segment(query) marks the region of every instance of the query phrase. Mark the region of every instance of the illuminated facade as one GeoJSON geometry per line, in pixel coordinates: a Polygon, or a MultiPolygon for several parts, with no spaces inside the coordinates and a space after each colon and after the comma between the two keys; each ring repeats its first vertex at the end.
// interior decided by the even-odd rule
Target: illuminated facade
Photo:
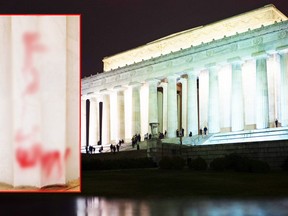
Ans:
{"type": "Polygon", "coordinates": [[[288,18],[272,5],[267,6],[214,23],[174,34],[139,47],[113,56],[104,58],[104,72],[87,78],[82,79],[81,124],[81,142],[84,147],[89,139],[89,145],[96,145],[99,140],[104,144],[116,142],[120,139],[130,141],[133,134],[140,133],[142,137],[147,133],[151,133],[149,123],[158,122],[160,132],[167,131],[167,138],[176,137],[176,130],[183,128],[186,137],[191,131],[193,135],[199,134],[199,130],[207,126],[209,133],[214,133],[268,128],[275,127],[276,118],[281,126],[288,126],[288,18]],[[90,103],[89,124],[86,121],[86,109],[87,99],[90,103]],[[86,138],[86,128],[89,125],[89,138],[86,138]]]}

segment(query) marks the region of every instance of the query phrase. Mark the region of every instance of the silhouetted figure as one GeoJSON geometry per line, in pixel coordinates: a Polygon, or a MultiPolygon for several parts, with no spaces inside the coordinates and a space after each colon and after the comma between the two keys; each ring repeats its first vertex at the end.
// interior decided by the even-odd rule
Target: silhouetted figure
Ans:
{"type": "Polygon", "coordinates": [[[120,146],[119,144],[116,145],[117,151],[118,152],[119,152],[120,146]]]}
{"type": "Polygon", "coordinates": [[[203,132],[201,128],[199,131],[200,136],[201,135],[203,135],[203,132]]]}
{"type": "Polygon", "coordinates": [[[181,132],[182,134],[180,135],[184,136],[184,129],[182,127],[181,132]]]}
{"type": "Polygon", "coordinates": [[[275,126],[278,127],[278,120],[276,118],[275,122],[275,126]]]}
{"type": "Polygon", "coordinates": [[[103,149],[103,147],[102,145],[99,149],[99,153],[102,153],[103,149]]]}
{"type": "Polygon", "coordinates": [[[176,137],[179,137],[179,130],[177,128],[176,133],[176,137]]]}
{"type": "Polygon", "coordinates": [[[95,148],[93,146],[89,146],[89,152],[91,155],[94,151],[95,153],[95,148]]]}
{"type": "Polygon", "coordinates": [[[153,138],[152,137],[152,134],[149,134],[149,139],[153,138]]]}
{"type": "Polygon", "coordinates": [[[115,154],[116,150],[116,146],[114,144],[113,146],[113,154],[115,154]]]}
{"type": "Polygon", "coordinates": [[[167,134],[167,131],[166,129],[164,135],[165,133],[165,138],[167,134]]]}
{"type": "Polygon", "coordinates": [[[207,135],[207,130],[208,130],[206,126],[204,128],[204,135],[207,135]]]}
{"type": "Polygon", "coordinates": [[[190,130],[189,137],[192,137],[192,132],[190,130]]]}
{"type": "Polygon", "coordinates": [[[85,147],[86,153],[87,154],[89,154],[88,146],[85,147]]]}
{"type": "Polygon", "coordinates": [[[113,150],[113,145],[111,143],[110,148],[111,153],[113,150]]]}

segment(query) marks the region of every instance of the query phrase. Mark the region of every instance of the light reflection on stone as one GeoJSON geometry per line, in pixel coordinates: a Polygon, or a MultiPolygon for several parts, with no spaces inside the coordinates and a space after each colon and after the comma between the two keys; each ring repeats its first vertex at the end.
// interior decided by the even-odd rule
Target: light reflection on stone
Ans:
{"type": "Polygon", "coordinates": [[[226,199],[218,200],[203,200],[181,199],[157,199],[147,200],[115,199],[110,199],[98,197],[89,197],[77,198],[77,216],[121,216],[139,215],[142,216],[159,215],[168,216],[173,215],[196,216],[201,215],[214,216],[231,215],[235,216],[254,215],[264,216],[269,215],[274,215],[283,216],[288,214],[288,199],[256,200],[230,200],[226,199]]]}

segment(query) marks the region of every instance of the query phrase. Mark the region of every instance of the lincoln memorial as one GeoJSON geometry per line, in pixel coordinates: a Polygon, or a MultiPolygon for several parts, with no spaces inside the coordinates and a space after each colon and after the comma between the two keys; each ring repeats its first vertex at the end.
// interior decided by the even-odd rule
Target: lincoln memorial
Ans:
{"type": "Polygon", "coordinates": [[[177,130],[184,132],[183,137],[197,136],[206,126],[209,134],[235,133],[243,131],[254,131],[278,127],[283,128],[288,127],[288,18],[272,5],[267,6],[206,25],[193,28],[164,37],[144,45],[103,59],[104,68],[103,72],[82,79],[81,112],[81,140],[82,150],[87,144],[94,146],[98,144],[107,145],[123,140],[130,143],[133,134],[140,134],[143,139],[146,133],[151,134],[150,123],[155,123],[158,132],[166,133],[165,139],[175,139],[177,130]]]}

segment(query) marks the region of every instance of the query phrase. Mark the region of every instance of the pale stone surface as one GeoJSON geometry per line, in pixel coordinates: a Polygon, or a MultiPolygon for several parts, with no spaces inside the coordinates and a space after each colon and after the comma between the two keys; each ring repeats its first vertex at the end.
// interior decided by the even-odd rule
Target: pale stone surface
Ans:
{"type": "Polygon", "coordinates": [[[209,87],[208,116],[208,125],[204,125],[204,126],[208,126],[209,133],[216,133],[220,131],[220,124],[219,114],[220,116],[219,107],[219,89],[218,76],[218,72],[219,68],[215,66],[211,66],[208,70],[209,70],[209,87]]]}
{"type": "Polygon", "coordinates": [[[182,124],[180,128],[183,128],[184,129],[184,133],[183,136],[187,136],[188,135],[187,130],[187,79],[185,78],[181,78],[180,81],[182,84],[182,94],[181,92],[182,101],[181,99],[182,105],[182,115],[181,120],[182,124]]]}
{"type": "Polygon", "coordinates": [[[149,85],[149,123],[158,123],[158,111],[157,92],[157,88],[159,80],[150,80],[148,81],[149,85]]]}
{"type": "Polygon", "coordinates": [[[118,91],[117,94],[117,111],[119,120],[118,123],[118,135],[119,133],[118,139],[122,139],[121,140],[125,138],[125,121],[124,102],[124,92],[122,91],[118,91]]]}
{"type": "Polygon", "coordinates": [[[187,134],[188,136],[191,130],[192,134],[193,135],[199,134],[198,133],[198,121],[197,98],[197,77],[195,74],[195,72],[191,72],[188,74],[187,95],[187,102],[188,106],[187,115],[187,120],[188,126],[187,130],[187,134]]]}
{"type": "Polygon", "coordinates": [[[81,149],[84,149],[86,145],[86,117],[87,119],[86,112],[86,97],[84,100],[82,97],[81,102],[81,149]]]}
{"type": "Polygon", "coordinates": [[[232,63],[232,86],[231,107],[231,123],[232,131],[240,131],[244,129],[244,105],[243,98],[242,77],[242,66],[241,62],[235,62],[237,63],[232,63]]]}
{"type": "Polygon", "coordinates": [[[267,71],[266,56],[262,57],[257,57],[256,62],[256,128],[259,129],[268,128],[269,124],[269,109],[268,92],[267,71]]]}
{"type": "Polygon", "coordinates": [[[131,130],[132,135],[139,134],[141,131],[141,125],[140,108],[140,84],[136,84],[132,86],[132,126],[131,124],[132,132],[131,130]]]}
{"type": "Polygon", "coordinates": [[[167,77],[168,81],[168,85],[167,90],[168,90],[167,110],[167,131],[167,135],[169,138],[174,137],[176,136],[176,132],[178,124],[177,119],[177,97],[176,80],[177,76],[169,76],[171,77],[167,77]]]}
{"type": "Polygon", "coordinates": [[[96,98],[92,98],[88,101],[90,101],[90,107],[89,124],[89,145],[93,146],[97,144],[97,141],[98,137],[96,137],[97,125],[97,102],[96,98]]]}
{"type": "Polygon", "coordinates": [[[173,34],[155,41],[149,43],[145,45],[122,53],[107,57],[103,59],[104,67],[104,71],[108,71],[121,67],[139,62],[172,52],[198,45],[202,43],[206,43],[214,40],[244,32],[248,31],[248,29],[253,29],[273,24],[275,21],[286,20],[288,18],[275,8],[276,7],[270,5],[269,7],[264,7],[226,19],[205,26],[201,26],[173,34]]]}
{"type": "Polygon", "coordinates": [[[288,126],[288,54],[286,53],[284,53],[280,55],[281,71],[281,121],[281,125],[284,126],[288,126]]]}

